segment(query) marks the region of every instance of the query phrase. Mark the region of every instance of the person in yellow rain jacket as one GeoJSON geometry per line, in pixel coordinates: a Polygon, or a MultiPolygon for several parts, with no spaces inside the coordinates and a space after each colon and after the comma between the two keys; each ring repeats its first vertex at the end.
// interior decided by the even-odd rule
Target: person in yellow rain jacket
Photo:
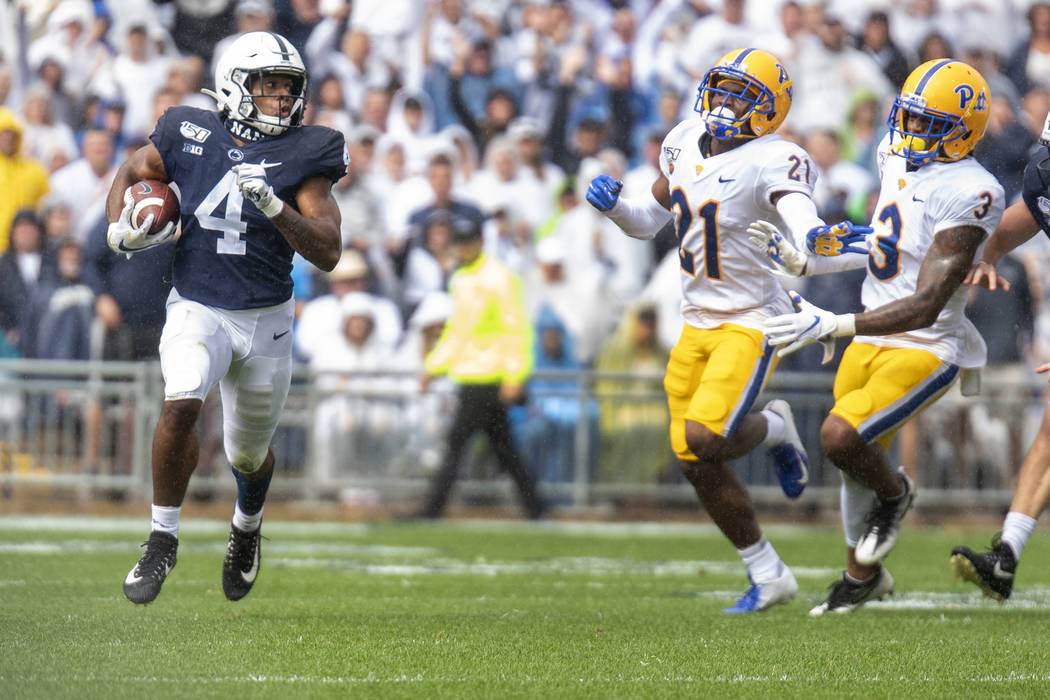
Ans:
{"type": "Polygon", "coordinates": [[[20,209],[35,209],[40,199],[49,192],[49,174],[43,165],[22,153],[23,126],[14,112],[8,108],[0,106],[0,254],[8,248],[11,225],[15,215],[20,209]]]}
{"type": "Polygon", "coordinates": [[[458,403],[447,438],[446,454],[431,484],[420,515],[425,518],[439,518],[448,499],[464,452],[475,432],[482,429],[488,438],[499,464],[516,483],[527,516],[534,519],[543,516],[545,507],[512,439],[507,410],[508,406],[523,400],[523,386],[532,369],[532,329],[525,312],[520,277],[501,262],[482,253],[483,241],[479,222],[465,218],[456,220],[453,227],[453,246],[461,266],[449,281],[455,307],[437,344],[425,360],[424,391],[434,376],[447,374],[458,387],[458,403]]]}

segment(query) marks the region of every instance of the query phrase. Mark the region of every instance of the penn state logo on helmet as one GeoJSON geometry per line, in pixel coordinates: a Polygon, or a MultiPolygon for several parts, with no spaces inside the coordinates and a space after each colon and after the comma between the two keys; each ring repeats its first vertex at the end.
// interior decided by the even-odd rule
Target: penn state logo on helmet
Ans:
{"type": "Polygon", "coordinates": [[[705,75],[701,82],[694,109],[704,119],[708,132],[717,139],[753,138],[774,132],[783,122],[791,106],[792,94],[792,81],[783,63],[769,52],[752,48],[741,48],[728,52],[705,75]],[[729,98],[743,101],[747,106],[738,115],[728,103],[729,98]]]}
{"type": "MultiPolygon", "coordinates": [[[[236,39],[215,63],[215,90],[202,90],[216,100],[220,113],[236,122],[247,126],[266,136],[275,136],[300,125],[304,117],[308,78],[304,62],[295,47],[281,35],[270,32],[249,32],[236,39]],[[290,95],[292,102],[290,111],[286,116],[267,114],[259,108],[255,98],[284,96],[264,94],[265,80],[269,76],[285,76],[291,79],[290,95]]],[[[251,132],[236,134],[252,141],[251,132]]]]}
{"type": "Polygon", "coordinates": [[[938,160],[947,162],[956,161],[970,154],[984,134],[989,117],[988,88],[986,81],[978,71],[966,63],[950,59],[937,59],[921,64],[908,77],[895,100],[887,121],[891,133],[890,151],[905,158],[916,167],[938,160]]]}

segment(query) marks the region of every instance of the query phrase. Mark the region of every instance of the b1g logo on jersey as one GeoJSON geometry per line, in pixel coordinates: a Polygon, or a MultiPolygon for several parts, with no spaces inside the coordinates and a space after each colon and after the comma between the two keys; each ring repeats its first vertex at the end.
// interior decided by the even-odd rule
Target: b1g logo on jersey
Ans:
{"type": "Polygon", "coordinates": [[[965,110],[968,106],[972,99],[974,102],[972,110],[978,112],[983,112],[986,108],[986,96],[983,90],[976,94],[976,100],[974,88],[968,84],[960,84],[954,89],[955,94],[959,95],[960,103],[960,109],[965,110]]]}
{"type": "Polygon", "coordinates": [[[203,147],[198,144],[184,143],[183,148],[183,152],[198,156],[203,155],[203,147]]]}
{"type": "Polygon", "coordinates": [[[180,134],[186,138],[190,139],[199,143],[204,143],[211,134],[211,130],[199,126],[188,121],[182,121],[179,128],[180,134]]]}
{"type": "Polygon", "coordinates": [[[1039,210],[1043,215],[1046,219],[1050,220],[1050,200],[1045,196],[1039,196],[1037,200],[1037,206],[1039,210]]]}

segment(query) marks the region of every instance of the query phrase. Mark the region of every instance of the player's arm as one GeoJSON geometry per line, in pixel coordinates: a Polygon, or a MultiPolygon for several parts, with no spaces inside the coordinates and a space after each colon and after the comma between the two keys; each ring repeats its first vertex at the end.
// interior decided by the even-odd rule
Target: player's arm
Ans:
{"type": "Polygon", "coordinates": [[[331,271],[337,263],[341,250],[340,226],[341,222],[340,210],[331,193],[332,181],[321,176],[308,177],[302,181],[295,195],[295,204],[298,211],[286,205],[267,182],[265,167],[261,164],[242,164],[232,167],[237,177],[237,184],[245,198],[249,200],[270,220],[291,246],[307,260],[324,271],[331,271]]]}
{"type": "Polygon", "coordinates": [[[976,263],[965,278],[964,283],[979,286],[986,286],[989,290],[1001,289],[1008,292],[1011,286],[1007,280],[999,278],[994,267],[1003,256],[1032,238],[1041,228],[1032,215],[1027,203],[1022,198],[1005,210],[999,225],[985,247],[980,261],[976,263]]]}
{"type": "Polygon", "coordinates": [[[116,222],[125,206],[124,195],[126,189],[141,180],[152,179],[169,183],[170,179],[167,173],[160,153],[152,143],[147,143],[132,154],[117,170],[106,200],[106,216],[109,223],[116,222]]]}
{"type": "Polygon", "coordinates": [[[113,251],[125,254],[129,257],[133,254],[168,242],[176,233],[176,221],[169,222],[161,231],[148,235],[154,219],[151,213],[136,228],[131,222],[134,205],[130,187],[140,180],[151,179],[169,182],[170,178],[167,173],[160,153],[152,143],[148,143],[130,156],[118,169],[106,198],[107,243],[113,251]]]}
{"type": "Polygon", "coordinates": [[[271,220],[292,247],[306,259],[322,270],[329,271],[334,268],[341,254],[341,238],[340,233],[341,213],[331,192],[332,184],[329,179],[322,177],[311,177],[302,183],[295,198],[298,211],[290,207],[284,207],[271,220]]]}
{"type": "Polygon", "coordinates": [[[629,236],[641,239],[652,239],[659,230],[671,220],[671,199],[668,180],[662,172],[652,185],[649,195],[634,199],[620,198],[623,183],[603,174],[594,178],[589,185],[586,194],[587,201],[620,227],[629,236]]]}
{"type": "Polygon", "coordinates": [[[974,226],[962,226],[943,230],[937,234],[920,267],[915,292],[911,295],[869,311],[855,314],[856,333],[866,335],[883,335],[914,330],[932,325],[949,299],[966,277],[978,249],[986,235],[986,231],[974,226]]]}
{"type": "Polygon", "coordinates": [[[887,335],[927,327],[932,324],[969,271],[971,262],[986,234],[984,230],[969,225],[943,230],[937,234],[920,267],[915,293],[870,311],[854,314],[836,314],[811,304],[794,291],[789,294],[798,312],[774,316],[766,321],[763,327],[770,344],[783,346],[778,355],[783,357],[812,342],[853,335],[887,335]]]}

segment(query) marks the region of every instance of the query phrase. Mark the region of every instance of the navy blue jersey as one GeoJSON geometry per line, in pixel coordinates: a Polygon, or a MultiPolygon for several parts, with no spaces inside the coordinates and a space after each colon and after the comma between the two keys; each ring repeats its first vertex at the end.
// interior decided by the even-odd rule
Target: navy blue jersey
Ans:
{"type": "Polygon", "coordinates": [[[216,112],[181,106],[168,109],[158,121],[151,140],[161,154],[166,172],[180,190],[182,236],[177,243],[173,263],[173,284],[181,296],[206,305],[229,309],[259,308],[280,304],[293,296],[291,275],[293,250],[271,221],[240,193],[232,167],[244,162],[264,165],[268,181],[279,198],[294,208],[296,190],[306,178],[321,176],[336,181],[346,173],[348,159],[342,134],[324,126],[306,126],[290,129],[280,136],[264,138],[256,142],[237,145],[216,112]]]}
{"type": "Polygon", "coordinates": [[[1032,216],[1045,233],[1050,234],[1050,150],[1044,147],[1039,147],[1029,161],[1024,171],[1022,193],[1022,197],[1032,216]]]}

